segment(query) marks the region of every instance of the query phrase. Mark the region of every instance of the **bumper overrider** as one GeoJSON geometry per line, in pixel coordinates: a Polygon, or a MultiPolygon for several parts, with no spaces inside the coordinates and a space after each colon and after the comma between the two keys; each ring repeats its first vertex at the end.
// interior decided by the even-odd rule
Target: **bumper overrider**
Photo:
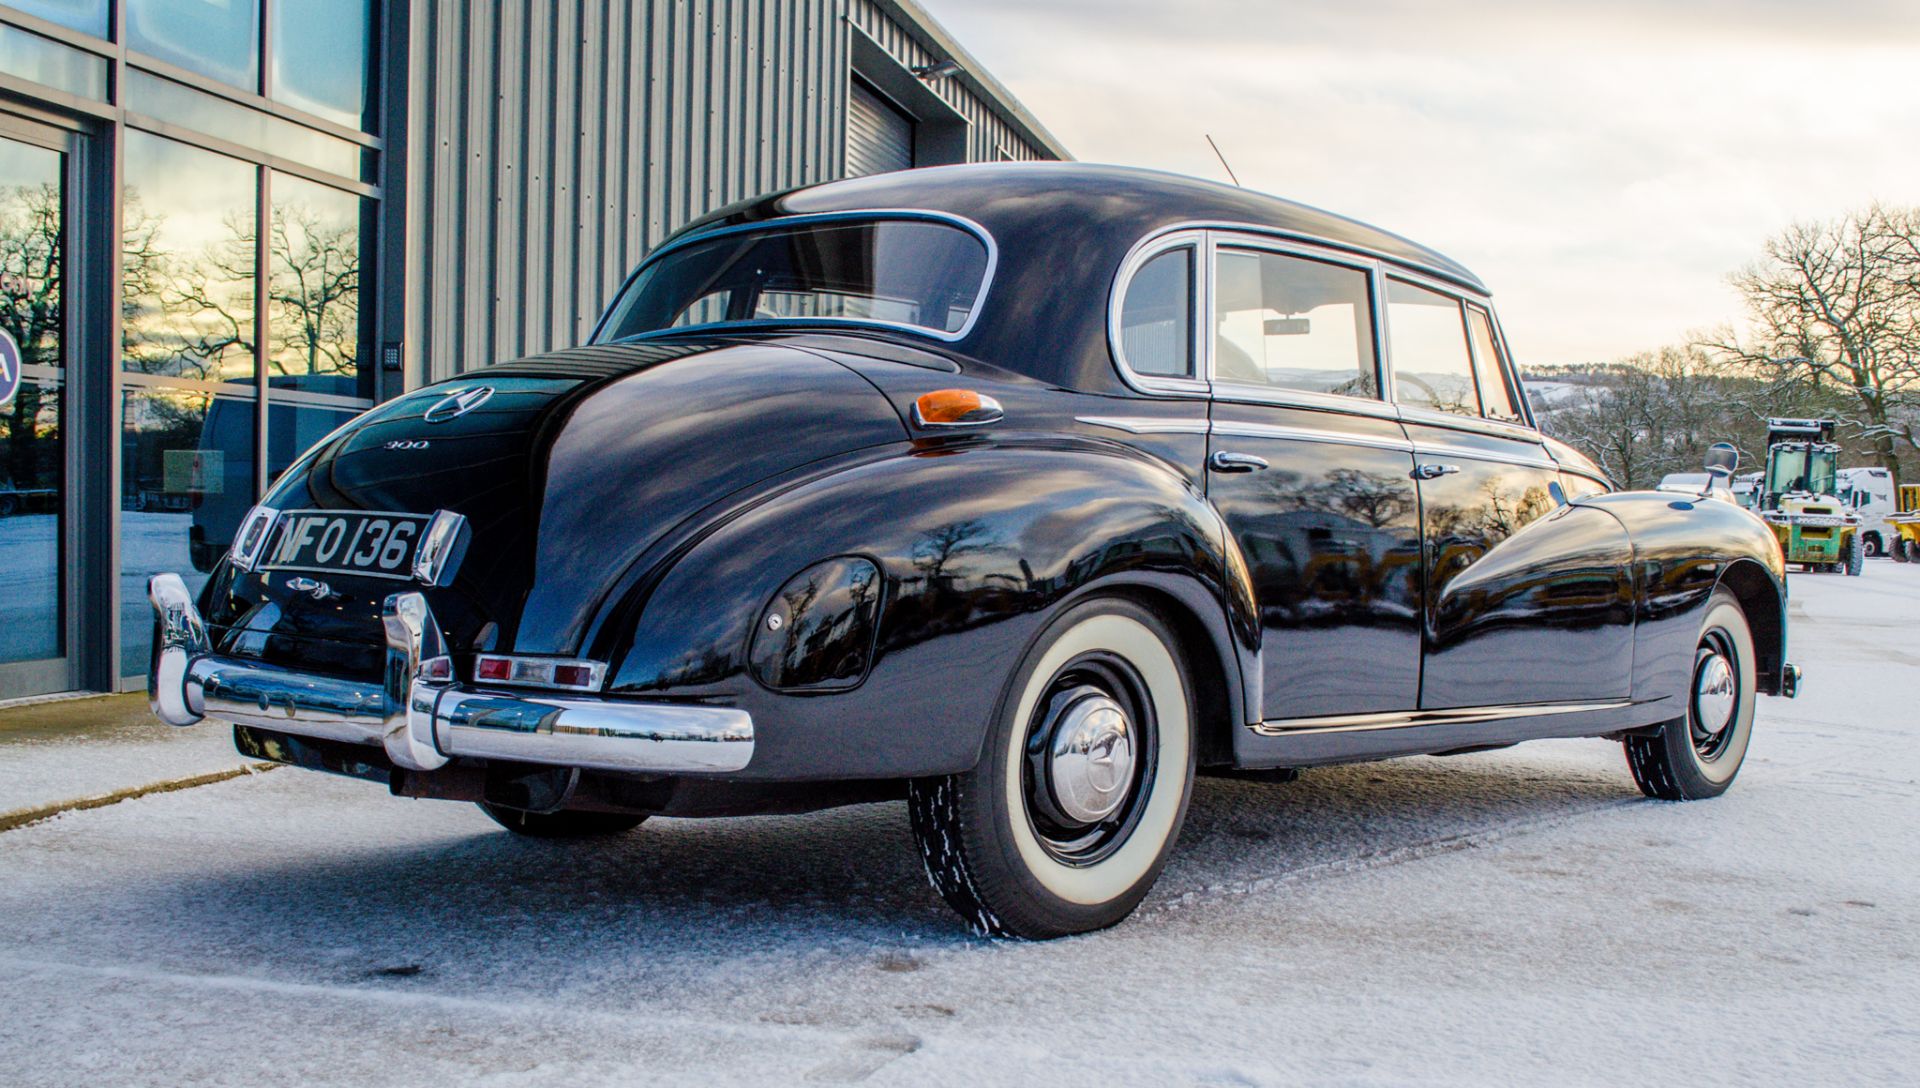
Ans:
{"type": "Polygon", "coordinates": [[[455,682],[444,638],[422,593],[398,592],[384,599],[383,618],[387,648],[383,681],[369,682],[326,676],[214,653],[204,623],[181,577],[165,572],[149,580],[149,596],[158,624],[148,683],[153,712],[169,724],[187,727],[207,717],[298,736],[381,747],[395,766],[429,772],[458,757],[643,774],[722,773],[744,769],[754,752],[754,727],[749,713],[732,708],[594,698],[512,694],[466,688],[455,682]]]}

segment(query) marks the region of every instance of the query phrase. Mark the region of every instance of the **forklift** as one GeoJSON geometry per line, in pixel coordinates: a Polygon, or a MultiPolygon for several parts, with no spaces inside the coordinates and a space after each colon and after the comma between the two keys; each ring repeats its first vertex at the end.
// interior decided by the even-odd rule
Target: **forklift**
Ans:
{"type": "Polygon", "coordinates": [[[1764,476],[1758,489],[1757,513],[1768,523],[1781,546],[1785,560],[1813,572],[1862,574],[1865,556],[1858,518],[1838,497],[1836,479],[1840,447],[1833,440],[1836,420],[1772,418],[1768,422],[1768,453],[1764,476]]]}

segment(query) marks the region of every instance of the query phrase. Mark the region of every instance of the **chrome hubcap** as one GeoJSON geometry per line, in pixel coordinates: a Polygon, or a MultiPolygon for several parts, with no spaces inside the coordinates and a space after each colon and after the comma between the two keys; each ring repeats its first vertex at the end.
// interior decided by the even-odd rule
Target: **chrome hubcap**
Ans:
{"type": "Polygon", "coordinates": [[[1099,692],[1087,692],[1071,702],[1057,718],[1047,749],[1046,772],[1048,789],[1061,813],[1077,823],[1092,824],[1109,816],[1125,801],[1134,773],[1134,737],[1125,711],[1117,701],[1099,692]]]}
{"type": "Polygon", "coordinates": [[[1738,692],[1733,670],[1727,658],[1718,652],[1709,651],[1703,654],[1696,668],[1696,677],[1694,703],[1696,725],[1704,735],[1713,735],[1724,731],[1731,722],[1738,699],[1738,692]]]}

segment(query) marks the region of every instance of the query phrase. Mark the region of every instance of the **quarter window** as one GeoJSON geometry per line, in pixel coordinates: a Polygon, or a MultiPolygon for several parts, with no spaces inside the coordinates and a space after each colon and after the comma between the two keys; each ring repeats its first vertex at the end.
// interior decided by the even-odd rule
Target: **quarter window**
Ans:
{"type": "Polygon", "coordinates": [[[1388,322],[1396,401],[1403,405],[1456,414],[1475,416],[1481,415],[1460,301],[1452,297],[1390,277],[1387,294],[1388,322]]]}
{"type": "Polygon", "coordinates": [[[1194,249],[1184,246],[1158,254],[1144,264],[1129,282],[1121,308],[1121,346],[1127,365],[1138,374],[1157,377],[1191,377],[1193,373],[1193,281],[1194,249]]]}
{"type": "Polygon", "coordinates": [[[1511,390],[1505,379],[1500,357],[1488,314],[1476,306],[1468,306],[1467,311],[1468,328],[1473,350],[1481,397],[1488,417],[1508,421],[1519,421],[1522,417],[1515,404],[1511,390]]]}
{"type": "Polygon", "coordinates": [[[1216,267],[1214,377],[1220,382],[1369,398],[1377,395],[1368,274],[1362,270],[1318,260],[1257,250],[1222,248],[1216,267]]]}

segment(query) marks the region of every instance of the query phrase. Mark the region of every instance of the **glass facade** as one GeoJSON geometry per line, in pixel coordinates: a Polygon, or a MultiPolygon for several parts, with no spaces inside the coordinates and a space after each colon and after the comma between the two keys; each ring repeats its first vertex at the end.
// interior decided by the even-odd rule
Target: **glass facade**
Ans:
{"type": "Polygon", "coordinates": [[[372,16],[368,0],[278,0],[268,8],[272,24],[271,88],[274,99],[349,127],[361,128],[366,106],[369,46],[366,30],[372,16]]]}
{"type": "MultiPolygon", "coordinates": [[[[19,346],[18,373],[0,375],[8,385],[20,381],[11,403],[0,409],[0,616],[0,666],[57,659],[65,655],[62,565],[65,484],[62,401],[65,367],[64,157],[59,151],[14,139],[0,139],[0,325],[19,346]]],[[[11,370],[15,363],[0,357],[0,368],[11,370]]]]}
{"type": "Polygon", "coordinates": [[[257,88],[260,67],[259,0],[125,0],[124,29],[128,48],[221,82],[245,89],[257,88]]]}
{"type": "Polygon", "coordinates": [[[380,142],[370,129],[370,68],[377,5],[368,0],[0,0],[0,72],[47,89],[49,105],[80,98],[103,104],[122,153],[109,164],[108,142],[0,111],[0,325],[16,336],[25,357],[20,391],[0,417],[0,700],[66,687],[143,681],[152,634],[145,582],[154,572],[177,571],[197,590],[261,491],[311,445],[371,405],[376,394],[366,268],[379,206],[375,179],[380,142]],[[99,311],[74,315],[61,306],[62,282],[104,258],[98,246],[63,254],[73,223],[107,223],[118,213],[118,345],[102,341],[110,327],[99,311]],[[71,450],[65,413],[97,411],[117,417],[119,430],[71,450]],[[73,380],[67,353],[89,366],[118,366],[117,389],[73,380]],[[76,644],[90,648],[85,681],[65,680],[76,644]],[[84,537],[102,517],[118,520],[118,542],[84,537]],[[112,207],[95,183],[106,169],[117,170],[112,207]],[[118,615],[98,591],[118,577],[118,615]],[[105,493],[108,466],[118,459],[118,496],[105,493]],[[68,345],[69,329],[90,330],[93,338],[68,345]],[[76,455],[84,471],[70,478],[66,466],[76,455]],[[13,139],[11,125],[42,134],[13,139]]]}

